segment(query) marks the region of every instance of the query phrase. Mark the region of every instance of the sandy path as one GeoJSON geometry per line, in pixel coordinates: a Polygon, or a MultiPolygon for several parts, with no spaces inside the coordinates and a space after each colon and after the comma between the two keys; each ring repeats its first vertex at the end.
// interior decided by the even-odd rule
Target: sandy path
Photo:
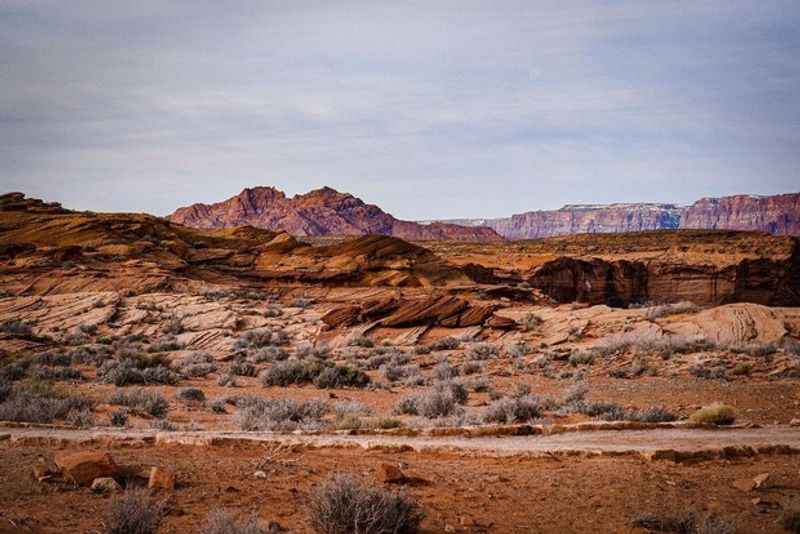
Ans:
{"type": "Polygon", "coordinates": [[[251,432],[187,431],[168,432],[104,429],[80,430],[36,428],[5,428],[0,426],[0,439],[49,438],[77,441],[108,438],[131,439],[155,438],[157,442],[197,444],[223,443],[227,440],[262,442],[276,442],[317,446],[358,446],[366,448],[380,446],[391,447],[408,446],[416,450],[447,448],[496,455],[563,453],[567,452],[586,453],[644,453],[666,450],[689,452],[721,449],[727,447],[754,447],[786,446],[800,450],[800,428],[779,426],[755,429],[708,430],[698,429],[671,429],[574,432],[553,435],[467,438],[460,436],[432,437],[417,437],[381,435],[292,435],[251,432]]]}

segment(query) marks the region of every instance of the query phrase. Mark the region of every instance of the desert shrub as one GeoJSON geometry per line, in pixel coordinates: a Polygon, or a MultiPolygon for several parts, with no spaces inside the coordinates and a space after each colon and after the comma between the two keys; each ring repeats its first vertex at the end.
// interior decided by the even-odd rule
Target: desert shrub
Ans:
{"type": "Polygon", "coordinates": [[[488,391],[490,386],[488,381],[484,378],[480,377],[468,381],[465,384],[466,387],[476,393],[488,391]]]}
{"type": "Polygon", "coordinates": [[[155,384],[176,385],[180,380],[180,376],[166,367],[160,365],[155,367],[147,367],[140,372],[144,383],[147,384],[155,384]]]}
{"type": "Polygon", "coordinates": [[[430,345],[433,350],[454,350],[459,348],[461,344],[459,340],[454,337],[450,336],[446,336],[437,340],[430,345]]]}
{"type": "Polygon", "coordinates": [[[311,358],[323,360],[330,358],[330,349],[325,345],[316,346],[310,343],[307,343],[298,345],[295,351],[295,357],[302,359],[311,358]]]}
{"type": "Polygon", "coordinates": [[[243,397],[237,401],[238,411],[235,418],[242,430],[248,431],[279,430],[293,430],[297,428],[313,428],[321,425],[320,420],[328,410],[327,404],[320,400],[312,400],[300,402],[290,399],[263,399],[252,397],[243,397]]]}
{"type": "Polygon", "coordinates": [[[394,408],[394,413],[401,415],[418,415],[419,413],[417,407],[417,396],[413,395],[401,398],[396,404],[394,408]]]}
{"type": "Polygon", "coordinates": [[[237,376],[249,377],[253,377],[257,375],[257,370],[254,364],[244,362],[238,362],[234,363],[227,367],[226,374],[237,376]]]}
{"type": "Polygon", "coordinates": [[[702,408],[691,414],[690,419],[693,423],[698,424],[729,425],[734,423],[736,419],[736,415],[735,411],[732,407],[719,403],[715,403],[702,408]]]}
{"type": "Polygon", "coordinates": [[[215,372],[217,369],[216,365],[211,363],[198,363],[196,364],[190,364],[185,366],[180,369],[182,375],[187,378],[195,378],[204,377],[211,373],[215,372]]]}
{"type": "Polygon", "coordinates": [[[640,516],[632,521],[635,527],[657,532],[681,534],[734,534],[736,530],[735,525],[729,522],[710,514],[699,517],[692,513],[684,513],[679,515],[667,515],[645,514],[640,516]]]}
{"type": "Polygon", "coordinates": [[[351,387],[362,388],[368,385],[371,381],[368,375],[359,370],[349,366],[337,366],[324,367],[321,372],[315,377],[313,382],[315,386],[321,389],[351,387]]]}
{"type": "Polygon", "coordinates": [[[177,397],[183,400],[190,401],[197,401],[201,402],[205,400],[205,396],[202,390],[196,388],[189,387],[185,388],[181,388],[177,393],[177,397]]]}
{"type": "Polygon", "coordinates": [[[12,386],[10,382],[4,379],[0,378],[0,403],[4,402],[10,395],[12,391],[12,386]]]}
{"type": "Polygon", "coordinates": [[[201,533],[204,534],[268,534],[270,532],[258,526],[258,515],[254,513],[246,516],[238,517],[233,513],[221,508],[210,511],[201,533]]]}
{"type": "Polygon", "coordinates": [[[519,324],[524,331],[530,331],[535,329],[541,325],[544,321],[539,316],[533,313],[526,313],[521,319],[519,324]]]}
{"type": "Polygon", "coordinates": [[[652,306],[647,310],[646,317],[651,320],[667,316],[688,313],[695,313],[700,310],[697,305],[689,301],[682,301],[677,303],[652,306]]]}
{"type": "Polygon", "coordinates": [[[111,425],[117,427],[125,427],[128,421],[128,410],[123,408],[124,409],[117,410],[111,413],[110,418],[111,425]]]}
{"type": "Polygon", "coordinates": [[[515,398],[504,398],[497,400],[490,404],[483,415],[483,421],[487,423],[520,423],[541,417],[542,410],[541,403],[539,398],[531,395],[526,395],[515,398]]]}
{"type": "Polygon", "coordinates": [[[312,528],[319,534],[416,534],[424,515],[412,499],[402,494],[396,494],[377,487],[368,487],[346,475],[335,475],[322,484],[311,496],[309,504],[309,515],[312,528]]]}
{"type": "Polygon", "coordinates": [[[276,346],[265,346],[248,353],[248,360],[254,363],[271,363],[286,360],[289,355],[287,351],[284,348],[276,346]]]}
{"type": "Polygon", "coordinates": [[[159,418],[165,417],[168,411],[169,405],[166,399],[157,392],[143,389],[138,389],[129,391],[116,391],[107,399],[108,404],[128,407],[136,412],[143,413],[159,418]]]}
{"type": "Polygon", "coordinates": [[[295,299],[290,303],[290,307],[295,307],[303,309],[313,305],[316,301],[312,298],[303,297],[299,297],[295,299]]]}
{"type": "Polygon", "coordinates": [[[1,378],[7,381],[15,381],[24,378],[27,372],[28,363],[19,361],[0,367],[0,378],[1,378]]]}
{"type": "Polygon", "coordinates": [[[781,340],[781,346],[786,354],[796,357],[800,357],[800,341],[794,338],[786,336],[781,340]]]}
{"type": "Polygon", "coordinates": [[[782,520],[782,522],[784,529],[790,532],[795,533],[800,533],[800,510],[791,510],[786,512],[782,520]]]}
{"type": "Polygon", "coordinates": [[[59,419],[65,419],[72,412],[92,411],[94,403],[86,397],[81,395],[70,395],[53,387],[49,383],[34,379],[30,379],[24,382],[19,383],[13,388],[5,387],[5,399],[0,404],[0,420],[20,422],[49,423],[59,419]]]}
{"type": "Polygon", "coordinates": [[[353,400],[347,400],[345,401],[337,401],[333,406],[333,412],[337,419],[352,415],[359,416],[367,416],[372,415],[372,410],[366,405],[359,401],[353,400]]]}
{"type": "Polygon", "coordinates": [[[494,345],[487,343],[482,343],[471,346],[467,352],[467,358],[470,360],[487,360],[496,357],[498,354],[498,348],[494,345]]]}
{"type": "Polygon", "coordinates": [[[163,324],[162,331],[167,334],[176,335],[183,334],[184,328],[181,318],[173,315],[168,318],[168,320],[163,324]]]}
{"type": "Polygon", "coordinates": [[[37,355],[33,359],[33,363],[44,366],[69,366],[74,362],[69,354],[54,353],[49,351],[46,351],[37,355]]]}
{"type": "Polygon", "coordinates": [[[511,395],[512,398],[519,398],[531,395],[532,389],[530,385],[523,383],[516,383],[513,392],[511,395]]]}
{"type": "Polygon", "coordinates": [[[146,489],[127,489],[123,495],[112,497],[106,517],[106,534],[155,534],[157,531],[165,512],[163,503],[156,501],[146,489]]]}
{"type": "Polygon", "coordinates": [[[255,349],[267,346],[283,346],[289,344],[289,337],[287,333],[281,329],[261,328],[262,329],[251,330],[243,333],[235,343],[233,348],[236,350],[255,349]]]}
{"type": "Polygon", "coordinates": [[[668,422],[675,421],[678,417],[664,407],[655,406],[643,409],[631,411],[626,418],[628,420],[657,423],[658,422],[668,422]]]}
{"type": "Polygon", "coordinates": [[[44,380],[53,380],[66,381],[70,380],[75,381],[82,381],[84,378],[80,370],[70,367],[55,367],[37,366],[30,369],[30,373],[33,377],[44,380]]]}
{"type": "Polygon", "coordinates": [[[20,320],[7,320],[0,323],[0,332],[22,337],[29,337],[33,335],[33,331],[32,329],[33,323],[20,320]]]}
{"type": "Polygon", "coordinates": [[[740,362],[735,365],[735,367],[731,370],[731,374],[735,376],[749,376],[753,369],[753,365],[748,362],[740,362]]]}
{"type": "Polygon", "coordinates": [[[92,411],[88,409],[82,409],[80,410],[71,410],[66,417],[66,421],[69,425],[80,428],[88,428],[94,426],[94,416],[92,411]]]}
{"type": "Polygon", "coordinates": [[[464,375],[470,375],[478,373],[482,371],[482,364],[476,361],[465,362],[461,367],[461,370],[464,375]]]}
{"type": "Polygon", "coordinates": [[[347,366],[338,366],[327,364],[318,360],[308,360],[300,361],[291,359],[284,362],[279,362],[273,365],[267,372],[262,375],[262,384],[266,386],[286,386],[292,384],[300,384],[312,382],[319,388],[364,387],[370,383],[369,377],[364,373],[354,368],[347,366]]]}
{"type": "Polygon", "coordinates": [[[584,401],[586,396],[588,393],[588,387],[584,384],[579,383],[569,387],[565,392],[563,396],[563,404],[570,404],[584,401]]]}
{"type": "Polygon", "coordinates": [[[150,428],[160,431],[169,432],[176,431],[177,429],[176,425],[170,421],[166,419],[156,419],[150,422],[150,428]]]}
{"type": "Polygon", "coordinates": [[[270,306],[264,310],[263,314],[265,318],[276,318],[282,316],[283,312],[279,307],[270,306]]]}
{"type": "Polygon", "coordinates": [[[424,345],[416,345],[414,348],[414,353],[418,355],[422,355],[429,354],[431,351],[431,347],[424,345]]]}
{"type": "Polygon", "coordinates": [[[370,357],[363,362],[362,365],[363,369],[372,370],[378,369],[388,364],[391,360],[391,356],[387,354],[377,354],[370,357]]]}
{"type": "Polygon", "coordinates": [[[440,380],[450,380],[455,378],[460,375],[460,369],[456,366],[452,366],[446,361],[442,361],[433,368],[433,375],[435,379],[440,380]]]}
{"type": "Polygon", "coordinates": [[[80,333],[88,335],[96,335],[98,328],[97,324],[81,324],[78,328],[80,333]]]}
{"type": "Polygon", "coordinates": [[[391,382],[408,379],[410,377],[420,375],[420,368],[416,365],[398,365],[386,364],[381,367],[381,372],[386,379],[391,382]]]}
{"type": "Polygon", "coordinates": [[[211,373],[216,371],[217,369],[212,356],[204,352],[194,352],[173,362],[173,368],[179,372],[182,376],[189,378],[204,377],[211,373]]]}
{"type": "Polygon", "coordinates": [[[707,380],[721,380],[726,378],[726,369],[721,366],[706,366],[702,364],[692,365],[688,370],[688,372],[695,377],[707,380]]]}
{"type": "Polygon", "coordinates": [[[105,361],[98,367],[97,374],[101,381],[105,383],[110,383],[120,387],[131,384],[175,384],[181,379],[178,375],[166,367],[169,363],[163,355],[158,353],[150,355],[145,354],[130,346],[122,346],[117,349],[116,357],[105,361]]]}
{"type": "Polygon", "coordinates": [[[763,357],[775,353],[779,348],[779,344],[774,342],[766,343],[750,342],[731,346],[730,351],[737,354],[746,354],[755,357],[763,357]]]}
{"type": "Polygon", "coordinates": [[[349,340],[349,346],[354,346],[366,348],[370,348],[374,347],[374,343],[371,339],[367,337],[362,335],[363,336],[355,336],[349,340]]]}
{"type": "Polygon", "coordinates": [[[594,353],[590,351],[577,349],[571,352],[571,353],[568,359],[569,364],[573,366],[581,365],[590,364],[594,361],[594,353]]]}
{"type": "Polygon", "coordinates": [[[524,342],[517,342],[510,345],[506,348],[506,351],[509,356],[513,358],[519,358],[528,354],[533,350],[524,342]]]}
{"type": "Polygon", "coordinates": [[[401,399],[395,407],[395,412],[399,414],[420,415],[429,418],[437,418],[451,416],[459,411],[459,405],[465,403],[468,397],[468,392],[462,384],[450,381],[438,383],[422,393],[401,399]]]}
{"type": "Polygon", "coordinates": [[[126,361],[120,362],[116,360],[109,360],[99,367],[97,373],[102,382],[113,384],[116,386],[121,387],[132,384],[144,384],[144,379],[141,372],[142,371],[126,361]]]}
{"type": "Polygon", "coordinates": [[[212,412],[220,414],[226,413],[226,408],[225,410],[226,402],[224,399],[217,399],[212,401],[210,405],[212,412]]]}
{"type": "Polygon", "coordinates": [[[660,355],[665,359],[675,354],[693,353],[712,349],[716,347],[714,343],[702,337],[695,337],[675,335],[661,335],[654,332],[649,334],[628,333],[613,335],[601,339],[592,349],[597,356],[605,356],[626,352],[630,350],[660,355]]]}
{"type": "Polygon", "coordinates": [[[225,387],[237,387],[236,377],[233,374],[223,373],[219,375],[217,381],[217,385],[225,387]]]}
{"type": "Polygon", "coordinates": [[[147,349],[148,351],[153,353],[158,352],[162,352],[182,350],[185,346],[185,344],[179,341],[174,336],[167,336],[156,341],[149,345],[147,349]]]}

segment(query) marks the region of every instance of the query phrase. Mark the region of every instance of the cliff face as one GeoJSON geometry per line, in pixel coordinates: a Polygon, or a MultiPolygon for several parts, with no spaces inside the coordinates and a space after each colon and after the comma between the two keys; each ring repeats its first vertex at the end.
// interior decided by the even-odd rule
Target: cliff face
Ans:
{"type": "Polygon", "coordinates": [[[681,216],[681,227],[687,228],[753,230],[782,235],[800,235],[800,194],[786,194],[782,195],[761,197],[749,195],[741,195],[719,198],[703,198],[683,210],[681,216]]]}
{"type": "Polygon", "coordinates": [[[702,198],[687,208],[669,204],[613,204],[604,206],[584,205],[568,205],[558,210],[533,211],[498,219],[464,219],[447,221],[468,226],[484,225],[493,229],[507,239],[534,239],[583,233],[616,233],[671,229],[726,229],[758,231],[779,235],[800,235],[800,193],[764,197],[745,195],[717,198],[702,198]]]}
{"type": "Polygon", "coordinates": [[[680,231],[591,237],[596,241],[593,250],[589,251],[583,236],[554,238],[535,242],[557,257],[531,269],[523,278],[532,286],[559,302],[582,302],[620,306],[649,301],[660,303],[688,300],[701,305],[716,305],[737,302],[751,302],[773,306],[797,306],[800,302],[800,240],[793,237],[775,237],[757,233],[742,233],[726,231],[682,230],[680,231]],[[572,246],[563,240],[573,240],[572,246]]]}
{"type": "Polygon", "coordinates": [[[374,205],[367,204],[352,195],[341,193],[327,187],[289,198],[282,192],[271,187],[258,187],[243,190],[240,194],[225,201],[213,204],[195,204],[177,210],[167,218],[172,222],[196,228],[222,228],[247,225],[270,230],[282,230],[294,235],[307,236],[340,235],[386,235],[412,240],[498,241],[503,239],[493,230],[486,227],[469,227],[444,223],[423,224],[398,220],[374,205]]]}
{"type": "Polygon", "coordinates": [[[677,206],[666,204],[614,204],[607,206],[578,206],[568,205],[558,210],[529,212],[512,216],[508,218],[489,221],[487,225],[505,237],[512,239],[524,239],[583,233],[618,233],[659,229],[677,229],[680,211],[677,206]]]}

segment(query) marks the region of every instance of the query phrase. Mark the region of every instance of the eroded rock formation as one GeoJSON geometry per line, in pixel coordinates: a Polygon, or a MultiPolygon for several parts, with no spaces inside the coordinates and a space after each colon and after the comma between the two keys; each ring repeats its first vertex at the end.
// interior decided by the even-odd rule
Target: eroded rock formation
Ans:
{"type": "Polygon", "coordinates": [[[283,192],[271,187],[246,188],[238,195],[219,203],[209,204],[196,204],[178,209],[168,217],[169,221],[196,228],[225,228],[246,225],[276,231],[285,231],[296,236],[365,235],[371,234],[388,235],[408,240],[431,240],[494,241],[503,239],[487,227],[468,227],[445,223],[425,225],[414,222],[398,220],[374,205],[368,204],[349,194],[342,193],[327,187],[289,198],[283,192]]]}
{"type": "Polygon", "coordinates": [[[470,226],[488,226],[507,239],[534,239],[584,233],[614,233],[677,229],[724,229],[757,231],[780,235],[800,235],[800,193],[769,196],[740,195],[718,198],[703,198],[689,206],[681,207],[671,204],[636,203],[632,204],[588,205],[567,205],[557,210],[544,210],[527,212],[503,218],[487,219],[453,219],[446,222],[470,226]]]}

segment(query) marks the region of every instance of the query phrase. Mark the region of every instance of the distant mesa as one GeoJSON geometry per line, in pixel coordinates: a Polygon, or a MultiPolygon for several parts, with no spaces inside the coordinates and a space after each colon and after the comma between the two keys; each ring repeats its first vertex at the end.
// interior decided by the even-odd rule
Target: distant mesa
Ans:
{"type": "Polygon", "coordinates": [[[168,217],[169,221],[196,228],[213,229],[247,225],[275,231],[285,231],[296,236],[359,235],[387,235],[413,241],[434,240],[478,241],[502,241],[501,237],[491,228],[476,226],[469,227],[447,223],[420,224],[416,222],[399,220],[374,205],[365,203],[357,197],[325,187],[289,198],[281,191],[272,187],[245,188],[240,194],[224,201],[212,204],[196,204],[178,209],[168,217]]]}
{"type": "Polygon", "coordinates": [[[688,206],[658,203],[619,203],[604,205],[567,205],[557,210],[531,211],[503,218],[485,219],[458,219],[435,221],[468,226],[485,226],[491,228],[506,239],[533,239],[585,233],[618,233],[657,230],[691,229],[756,231],[779,235],[800,235],[800,192],[770,196],[740,195],[717,198],[703,198],[688,206]]]}

